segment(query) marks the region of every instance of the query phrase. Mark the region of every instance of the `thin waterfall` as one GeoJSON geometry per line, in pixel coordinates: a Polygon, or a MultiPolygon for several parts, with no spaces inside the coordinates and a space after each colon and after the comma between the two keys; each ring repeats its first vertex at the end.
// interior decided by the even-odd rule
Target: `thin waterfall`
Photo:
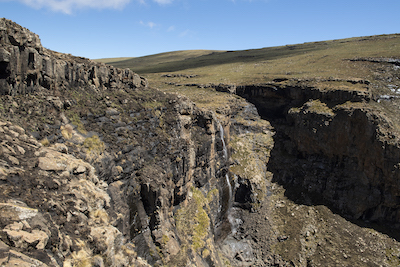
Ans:
{"type": "MultiPolygon", "coordinates": [[[[228,187],[229,195],[227,211],[226,210],[228,220],[231,226],[232,231],[233,233],[235,232],[234,227],[234,220],[235,220],[231,215],[232,198],[233,192],[231,183],[229,178],[228,171],[225,173],[226,183],[228,187]]],[[[223,149],[224,157],[227,162],[228,159],[228,154],[226,144],[224,138],[224,130],[221,123],[219,122],[218,121],[220,131],[221,139],[223,145],[223,149]]]]}
{"type": "Polygon", "coordinates": [[[228,159],[228,155],[226,146],[224,138],[224,130],[221,123],[218,122],[220,131],[221,139],[223,146],[223,150],[225,159],[227,160],[228,159]]]}
{"type": "MultiPolygon", "coordinates": [[[[228,154],[225,141],[224,138],[224,130],[221,123],[219,123],[220,132],[221,136],[221,140],[223,145],[223,151],[225,160],[228,160],[228,154]]],[[[226,181],[229,189],[229,209],[231,205],[232,195],[232,188],[229,177],[228,172],[226,172],[225,177],[226,177],[226,181]]]]}

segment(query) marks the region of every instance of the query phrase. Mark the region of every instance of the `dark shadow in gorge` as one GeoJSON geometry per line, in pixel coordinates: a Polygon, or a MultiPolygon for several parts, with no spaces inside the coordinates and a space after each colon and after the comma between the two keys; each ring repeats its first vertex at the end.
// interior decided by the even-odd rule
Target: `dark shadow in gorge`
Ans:
{"type": "MultiPolygon", "coordinates": [[[[356,218],[345,208],[338,208],[339,197],[337,192],[333,192],[333,198],[328,199],[324,196],[323,192],[327,190],[329,181],[320,179],[328,173],[335,173],[335,182],[342,185],[343,183],[343,194],[349,193],[356,185],[347,183],[347,177],[355,174],[357,171],[351,163],[352,159],[345,159],[339,163],[335,159],[331,159],[323,155],[309,155],[299,152],[293,145],[289,137],[278,129],[282,126],[270,121],[276,131],[274,138],[274,147],[267,167],[269,171],[273,173],[273,181],[281,185],[285,188],[285,196],[298,205],[316,206],[323,205],[329,208],[332,212],[341,216],[350,222],[364,228],[371,228],[388,235],[400,242],[400,234],[397,228],[393,228],[394,225],[383,221],[369,221],[371,210],[366,210],[361,217],[356,218]],[[307,177],[316,177],[306,182],[307,177]],[[314,190],[310,190],[311,187],[318,188],[314,190]]],[[[352,205],[351,200],[346,205],[352,205]]]]}
{"type": "MultiPolygon", "coordinates": [[[[305,98],[296,100],[291,98],[283,92],[269,95],[269,97],[261,97],[253,95],[244,89],[240,95],[256,106],[261,118],[270,122],[276,132],[274,136],[274,146],[267,167],[269,171],[273,173],[273,181],[281,185],[285,188],[285,194],[289,199],[297,204],[311,206],[323,205],[329,208],[333,212],[343,217],[352,223],[362,227],[372,228],[393,238],[400,242],[400,234],[398,229],[394,228],[395,223],[386,224],[384,220],[370,222],[373,211],[369,210],[365,210],[361,216],[355,216],[350,207],[354,204],[352,200],[354,190],[358,186],[356,177],[359,173],[357,159],[349,157],[330,157],[321,153],[315,154],[309,154],[298,150],[295,143],[287,133],[289,131],[295,131],[294,126],[287,118],[288,110],[292,107],[299,107],[309,99],[305,98]],[[348,195],[348,202],[345,201],[348,195]],[[333,183],[334,189],[331,188],[333,183]]],[[[365,198],[367,198],[369,192],[365,190],[365,198]]],[[[384,190],[379,187],[378,190],[384,190]]]]}

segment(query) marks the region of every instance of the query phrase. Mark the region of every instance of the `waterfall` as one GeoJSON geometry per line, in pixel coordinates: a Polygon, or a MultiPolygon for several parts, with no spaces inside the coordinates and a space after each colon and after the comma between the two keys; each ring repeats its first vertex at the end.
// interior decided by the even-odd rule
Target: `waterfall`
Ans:
{"type": "MultiPolygon", "coordinates": [[[[220,122],[219,124],[221,139],[223,146],[223,151],[225,160],[228,160],[228,154],[225,141],[224,138],[224,130],[220,122]]],[[[229,189],[229,209],[230,207],[230,206],[232,198],[232,188],[229,177],[228,172],[225,175],[227,184],[229,189]]]]}
{"type": "Polygon", "coordinates": [[[220,131],[221,139],[223,146],[223,150],[225,159],[228,160],[228,155],[226,146],[224,138],[224,130],[221,123],[218,122],[220,131]]]}
{"type": "MultiPolygon", "coordinates": [[[[226,172],[225,176],[226,180],[227,188],[228,186],[229,195],[227,211],[226,210],[228,220],[231,226],[231,229],[233,233],[235,233],[234,224],[235,219],[233,218],[231,214],[232,198],[233,192],[231,183],[229,177],[228,172],[226,172]]],[[[223,151],[225,160],[227,161],[228,159],[228,154],[226,144],[224,138],[224,130],[221,123],[219,122],[218,121],[220,131],[221,139],[223,147],[223,151]]]]}

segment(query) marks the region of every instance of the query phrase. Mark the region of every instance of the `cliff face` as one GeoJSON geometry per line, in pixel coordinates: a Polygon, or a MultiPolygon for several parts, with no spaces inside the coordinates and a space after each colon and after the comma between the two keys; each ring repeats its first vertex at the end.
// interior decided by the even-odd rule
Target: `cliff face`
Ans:
{"type": "Polygon", "coordinates": [[[1,117],[2,150],[1,185],[2,218],[1,229],[2,263],[11,265],[16,262],[22,264],[79,266],[83,264],[100,266],[159,265],[166,263],[173,265],[185,265],[190,262],[198,266],[212,264],[221,265],[222,259],[215,248],[214,233],[226,216],[228,192],[225,176],[227,160],[222,143],[221,127],[214,113],[200,110],[184,97],[165,94],[147,86],[146,80],[128,70],[122,70],[96,63],[86,59],[59,54],[41,47],[39,39],[36,35],[10,21],[1,19],[1,117]]]}
{"type": "Polygon", "coordinates": [[[367,85],[363,91],[325,90],[304,86],[288,85],[275,82],[274,86],[270,85],[238,88],[238,93],[255,103],[263,116],[270,120],[277,130],[276,142],[270,167],[275,176],[275,180],[285,185],[288,195],[304,204],[311,200],[315,204],[327,204],[342,215],[352,219],[362,219],[390,223],[399,223],[399,204],[396,199],[400,191],[397,182],[399,180],[398,157],[400,151],[399,140],[396,134],[397,130],[392,121],[371,101],[372,95],[367,85]]]}
{"type": "Polygon", "coordinates": [[[142,86],[146,86],[146,80],[141,78],[136,74],[127,69],[123,70],[103,65],[97,64],[84,58],[74,57],[70,55],[62,54],[43,48],[37,35],[22,27],[6,19],[0,20],[0,43],[2,47],[0,51],[1,93],[11,95],[33,93],[38,91],[42,88],[54,91],[83,87],[95,90],[103,90],[112,88],[127,89],[134,89],[142,86]]]}
{"type": "Polygon", "coordinates": [[[237,87],[218,85],[215,89],[227,92],[227,105],[219,107],[214,111],[200,109],[186,97],[165,93],[150,87],[145,79],[127,69],[123,70],[45,49],[41,45],[38,36],[11,21],[0,19],[0,206],[0,263],[6,266],[319,266],[347,265],[352,266],[395,266],[399,263],[400,247],[395,234],[384,227],[387,222],[394,230],[399,222],[398,205],[398,143],[393,122],[373,104],[368,81],[356,80],[334,82],[357,84],[364,90],[325,90],[307,85],[307,81],[288,81],[283,79],[270,84],[237,87]]]}

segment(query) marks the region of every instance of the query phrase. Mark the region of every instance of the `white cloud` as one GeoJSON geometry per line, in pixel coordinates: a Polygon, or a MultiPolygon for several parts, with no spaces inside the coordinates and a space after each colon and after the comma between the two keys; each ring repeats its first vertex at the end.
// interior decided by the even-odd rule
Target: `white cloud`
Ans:
{"type": "MultiPolygon", "coordinates": [[[[121,9],[125,7],[131,0],[10,0],[13,1],[17,1],[27,5],[36,9],[47,8],[53,11],[60,12],[68,14],[72,14],[76,10],[87,8],[104,9],[121,9]]],[[[156,4],[163,5],[170,4],[175,0],[153,0],[156,4]]],[[[133,0],[141,4],[145,4],[150,0],[133,0]]]]}
{"type": "Polygon", "coordinates": [[[16,0],[37,9],[44,8],[48,8],[54,11],[61,12],[68,14],[72,14],[73,10],[87,8],[105,9],[108,8],[116,9],[120,9],[127,5],[131,0],[16,0]]]}
{"type": "Polygon", "coordinates": [[[175,30],[175,26],[170,26],[167,30],[167,32],[170,32],[175,30]]]}
{"type": "Polygon", "coordinates": [[[162,5],[169,4],[173,2],[173,0],[152,0],[155,2],[162,5]]]}
{"type": "Polygon", "coordinates": [[[188,29],[184,31],[179,34],[179,37],[182,38],[191,38],[195,37],[196,34],[197,33],[191,30],[188,29]]]}
{"type": "Polygon", "coordinates": [[[179,34],[179,37],[183,37],[187,36],[190,32],[189,30],[186,30],[182,32],[179,34]]]}
{"type": "Polygon", "coordinates": [[[146,22],[140,21],[140,24],[144,26],[149,27],[151,29],[155,27],[156,25],[157,27],[157,24],[153,22],[146,22]]]}

